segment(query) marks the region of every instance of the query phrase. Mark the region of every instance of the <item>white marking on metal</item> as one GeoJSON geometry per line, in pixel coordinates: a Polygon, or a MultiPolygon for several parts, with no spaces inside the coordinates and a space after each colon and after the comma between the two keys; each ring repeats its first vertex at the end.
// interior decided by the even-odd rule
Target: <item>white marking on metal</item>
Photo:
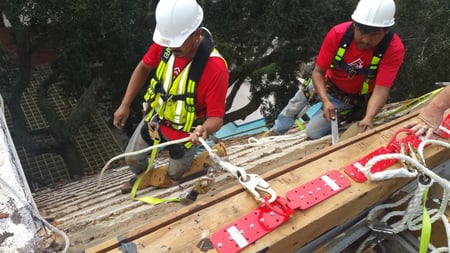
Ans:
{"type": "Polygon", "coordinates": [[[326,184],[330,186],[333,191],[336,191],[340,189],[339,185],[336,184],[335,181],[333,181],[328,175],[324,175],[322,176],[321,177],[321,178],[326,184]]]}
{"type": "Polygon", "coordinates": [[[248,245],[248,242],[236,227],[237,226],[232,226],[228,228],[227,231],[233,240],[237,243],[240,248],[243,248],[248,245]]]}

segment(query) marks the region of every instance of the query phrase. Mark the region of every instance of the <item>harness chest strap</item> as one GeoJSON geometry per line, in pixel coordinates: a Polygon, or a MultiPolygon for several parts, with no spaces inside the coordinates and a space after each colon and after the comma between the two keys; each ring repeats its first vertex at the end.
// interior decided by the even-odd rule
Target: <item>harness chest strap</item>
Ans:
{"type": "MultiPolygon", "coordinates": [[[[196,110],[196,85],[200,79],[207,61],[211,57],[220,57],[226,63],[226,62],[217,50],[213,46],[212,42],[207,39],[202,39],[201,43],[193,60],[187,65],[175,79],[172,78],[174,57],[169,48],[165,48],[162,53],[160,62],[156,70],[155,76],[151,81],[147,92],[143,97],[155,110],[159,117],[169,123],[168,126],[176,130],[190,133],[196,121],[196,117],[198,113],[196,110]]],[[[189,142],[184,146],[189,149],[193,144],[189,142]]],[[[148,120],[154,115],[148,115],[146,120],[148,120]]]]}

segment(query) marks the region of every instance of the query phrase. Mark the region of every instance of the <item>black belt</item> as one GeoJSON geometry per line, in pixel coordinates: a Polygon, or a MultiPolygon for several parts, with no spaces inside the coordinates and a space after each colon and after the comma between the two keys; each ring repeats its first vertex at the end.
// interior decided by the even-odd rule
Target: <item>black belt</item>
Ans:
{"type": "Polygon", "coordinates": [[[364,103],[366,100],[366,96],[361,94],[350,94],[346,93],[338,88],[332,81],[327,78],[326,81],[326,88],[328,93],[332,96],[342,101],[346,104],[350,104],[356,106],[361,106],[361,103],[364,103]]]}

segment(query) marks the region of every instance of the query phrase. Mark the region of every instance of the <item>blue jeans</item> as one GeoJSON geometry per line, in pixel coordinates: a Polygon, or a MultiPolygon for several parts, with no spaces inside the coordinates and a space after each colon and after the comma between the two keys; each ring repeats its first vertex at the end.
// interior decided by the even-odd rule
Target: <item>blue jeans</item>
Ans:
{"type": "MultiPolygon", "coordinates": [[[[294,96],[290,99],[288,103],[277,117],[277,119],[275,120],[273,129],[276,134],[284,134],[291,128],[299,114],[306,108],[309,107],[309,102],[301,89],[299,89],[294,96]]],[[[320,109],[311,116],[309,121],[306,127],[306,134],[309,139],[317,139],[331,133],[331,123],[324,118],[322,109],[320,109]]],[[[353,105],[346,104],[342,101],[328,94],[328,97],[334,105],[338,111],[343,110],[349,109],[353,109],[353,105]]],[[[311,81],[308,88],[311,91],[313,87],[313,83],[311,81]]]]}
{"type": "MultiPolygon", "coordinates": [[[[194,145],[189,149],[182,147],[184,149],[184,153],[182,157],[178,159],[171,158],[169,159],[168,172],[169,177],[174,180],[178,180],[182,177],[183,173],[189,170],[192,164],[194,158],[199,150],[200,145],[194,145]]],[[[146,170],[149,165],[149,156],[152,151],[139,154],[131,156],[127,156],[125,159],[126,163],[135,174],[138,174],[146,170]]],[[[145,123],[143,118],[136,128],[124,152],[132,152],[141,150],[149,147],[150,146],[143,138],[141,134],[141,130],[145,123]]],[[[168,141],[164,136],[160,136],[161,138],[161,143],[168,141]]]]}

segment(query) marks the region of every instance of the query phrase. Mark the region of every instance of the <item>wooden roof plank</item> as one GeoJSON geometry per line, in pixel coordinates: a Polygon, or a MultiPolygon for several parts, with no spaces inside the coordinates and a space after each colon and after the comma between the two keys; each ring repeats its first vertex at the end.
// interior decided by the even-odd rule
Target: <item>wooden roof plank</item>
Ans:
{"type": "MultiPolygon", "coordinates": [[[[121,242],[131,242],[135,244],[139,252],[201,252],[197,245],[201,242],[203,238],[245,215],[255,209],[259,204],[237,184],[217,194],[200,199],[189,206],[183,206],[176,212],[166,215],[162,219],[149,222],[121,236],[121,242]]],[[[296,211],[287,222],[249,246],[241,252],[256,252],[262,250],[266,252],[292,252],[334,227],[341,224],[387,197],[408,183],[411,179],[395,179],[379,182],[356,183],[351,179],[351,186],[334,196],[304,211],[296,211]]],[[[276,170],[270,171],[262,175],[279,195],[284,197],[286,192],[323,174],[332,169],[337,169],[344,173],[342,168],[352,162],[371,151],[387,144],[393,134],[402,127],[403,123],[413,117],[417,116],[417,112],[378,127],[315,153],[300,160],[285,165],[276,170]]],[[[450,158],[450,150],[440,147],[432,146],[426,148],[425,153],[428,167],[432,168],[450,158]]],[[[85,252],[121,252],[119,239],[115,238],[85,250],[85,252]]],[[[216,252],[214,249],[207,252],[216,252]]]]}

